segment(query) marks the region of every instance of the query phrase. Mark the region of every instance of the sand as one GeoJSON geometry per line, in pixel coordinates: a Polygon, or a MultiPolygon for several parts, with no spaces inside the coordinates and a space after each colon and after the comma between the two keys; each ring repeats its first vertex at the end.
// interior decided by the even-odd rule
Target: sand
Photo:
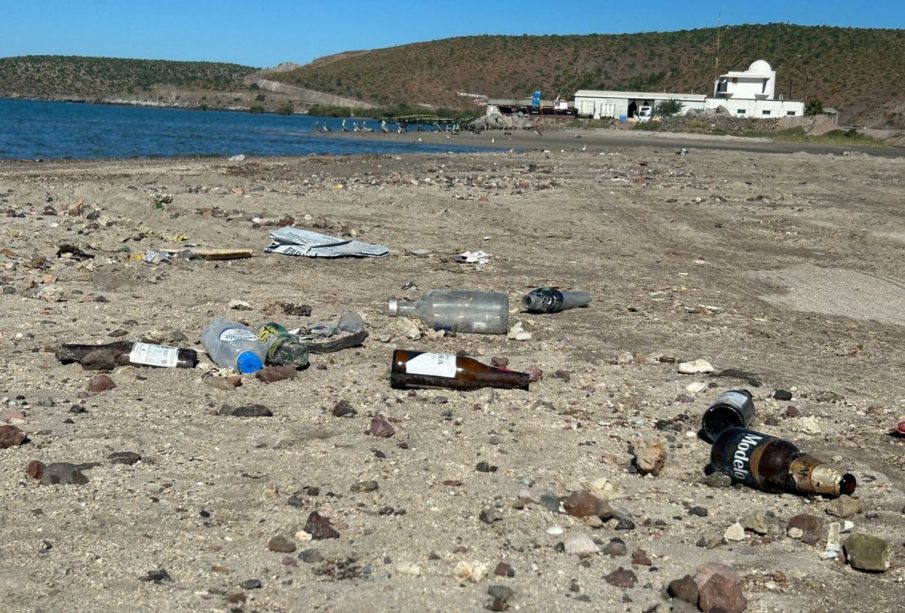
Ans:
{"type": "Polygon", "coordinates": [[[492,585],[511,588],[510,610],[669,611],[668,583],[711,561],[734,566],[750,611],[889,611],[901,605],[904,440],[888,434],[905,410],[900,381],[905,354],[903,251],[903,160],[879,156],[718,151],[671,139],[658,146],[618,146],[590,136],[567,148],[535,142],[524,152],[393,156],[0,163],[0,393],[2,417],[28,434],[27,443],[0,450],[0,585],[5,611],[384,611],[481,611],[492,585]],[[857,475],[863,512],[850,518],[856,530],[891,542],[894,564],[885,574],[865,574],[786,534],[787,520],[803,512],[830,521],[831,500],[703,484],[710,447],[696,435],[702,412],[722,390],[750,388],[758,411],[753,424],[857,475]],[[277,319],[289,327],[336,320],[343,308],[361,313],[370,334],[362,347],[316,356],[295,379],[266,384],[248,376],[234,391],[209,386],[211,375],[225,375],[204,357],[197,369],[118,368],[108,373],[117,387],[97,394],[86,390],[95,372],[57,362],[53,351],[60,343],[148,339],[198,349],[205,324],[218,314],[251,324],[277,319]],[[510,325],[519,322],[532,338],[521,341],[493,335],[437,335],[386,314],[387,299],[414,299],[433,288],[499,290],[510,297],[510,325]],[[529,390],[393,390],[387,380],[394,347],[508,359],[510,368],[544,372],[529,390]],[[390,247],[385,258],[320,260],[263,253],[270,230],[291,220],[295,226],[390,247]],[[541,284],[592,292],[591,306],[546,316],[518,313],[520,295],[541,284]],[[187,247],[254,249],[251,259],[148,264],[139,259],[148,249],[187,247]],[[602,523],[556,512],[556,498],[596,487],[618,516],[602,523]],[[43,485],[25,473],[31,460],[93,464],[83,485],[43,485]],[[667,451],[660,475],[641,476],[631,468],[631,449],[643,439],[659,440],[667,451]],[[625,555],[564,553],[558,543],[580,544],[583,535],[603,546],[618,537],[626,543],[625,555]],[[762,512],[768,532],[719,543],[732,523],[762,512]],[[329,519],[340,538],[311,541],[303,529],[313,511],[329,519]],[[700,358],[735,376],[679,375],[676,362],[700,358]],[[243,418],[218,415],[222,405],[268,406],[273,417],[243,418]],[[634,587],[616,587],[603,578],[620,567],[635,572],[634,587]],[[390,439],[365,434],[378,413],[395,427],[390,439]],[[458,263],[453,256],[470,249],[492,254],[485,265],[458,263]],[[309,305],[311,316],[283,315],[278,303],[309,305]],[[127,450],[142,456],[135,464],[114,464],[108,456],[127,450]],[[357,412],[349,418],[332,415],[342,400],[357,412]],[[510,565],[515,576],[494,576],[500,562],[510,565]],[[771,398],[776,389],[792,390],[790,402],[771,398]],[[631,564],[640,548],[652,564],[631,564]],[[94,256],[81,260],[68,245],[94,256]]]}

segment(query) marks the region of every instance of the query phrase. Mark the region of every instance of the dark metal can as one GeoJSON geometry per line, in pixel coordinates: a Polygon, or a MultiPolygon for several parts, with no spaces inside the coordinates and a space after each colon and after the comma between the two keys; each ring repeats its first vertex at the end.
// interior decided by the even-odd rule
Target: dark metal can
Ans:
{"type": "Polygon", "coordinates": [[[725,430],[732,427],[747,428],[752,421],[755,411],[751,393],[747,390],[729,390],[721,393],[714,402],[705,411],[702,418],[702,434],[704,439],[711,443],[725,430]]]}

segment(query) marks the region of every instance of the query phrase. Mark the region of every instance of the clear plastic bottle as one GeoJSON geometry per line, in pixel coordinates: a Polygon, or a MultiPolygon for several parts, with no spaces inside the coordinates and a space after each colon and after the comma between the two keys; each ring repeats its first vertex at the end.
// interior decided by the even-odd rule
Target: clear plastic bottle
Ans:
{"type": "Polygon", "coordinates": [[[297,336],[288,332],[285,327],[275,322],[270,322],[258,326],[255,330],[256,336],[265,346],[267,350],[267,363],[278,366],[290,365],[305,369],[309,364],[308,349],[306,343],[297,336]]]}
{"type": "Polygon", "coordinates": [[[562,291],[556,288],[545,287],[532,290],[523,296],[521,303],[522,310],[531,313],[550,313],[578,307],[586,307],[591,301],[592,297],[589,292],[581,291],[562,291]]]}
{"type": "Polygon", "coordinates": [[[218,365],[225,368],[233,368],[244,374],[252,374],[262,369],[267,353],[265,345],[258,339],[253,331],[244,325],[221,318],[215,318],[209,323],[202,336],[202,343],[212,360],[218,365]]]}
{"type": "Polygon", "coordinates": [[[428,292],[417,302],[401,300],[390,300],[388,306],[388,315],[393,316],[415,316],[432,329],[466,333],[502,334],[508,333],[508,298],[506,294],[498,292],[459,290],[433,290],[428,292]]]}

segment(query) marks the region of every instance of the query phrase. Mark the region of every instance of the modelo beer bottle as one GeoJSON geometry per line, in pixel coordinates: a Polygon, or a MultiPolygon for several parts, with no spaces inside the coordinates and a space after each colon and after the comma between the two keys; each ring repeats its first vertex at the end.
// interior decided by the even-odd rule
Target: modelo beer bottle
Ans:
{"type": "Polygon", "coordinates": [[[391,367],[391,387],[399,389],[440,387],[461,390],[472,390],[484,387],[529,389],[530,376],[526,373],[488,366],[470,357],[454,355],[402,350],[394,350],[391,367]]]}
{"type": "Polygon", "coordinates": [[[792,443],[772,436],[741,428],[728,428],[717,437],[711,448],[711,464],[707,469],[722,471],[731,477],[734,482],[742,483],[750,487],[770,492],[785,492],[805,494],[819,494],[830,497],[837,497],[842,494],[853,494],[857,482],[853,475],[841,472],[810,455],[802,452],[792,443]]]}

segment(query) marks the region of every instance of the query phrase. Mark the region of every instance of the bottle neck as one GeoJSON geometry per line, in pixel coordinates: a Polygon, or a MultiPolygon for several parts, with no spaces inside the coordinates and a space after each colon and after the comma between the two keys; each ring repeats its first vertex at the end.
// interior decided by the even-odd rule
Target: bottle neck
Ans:
{"type": "Polygon", "coordinates": [[[411,315],[415,313],[417,308],[417,303],[412,302],[403,300],[396,301],[395,310],[397,316],[407,316],[411,315]]]}

